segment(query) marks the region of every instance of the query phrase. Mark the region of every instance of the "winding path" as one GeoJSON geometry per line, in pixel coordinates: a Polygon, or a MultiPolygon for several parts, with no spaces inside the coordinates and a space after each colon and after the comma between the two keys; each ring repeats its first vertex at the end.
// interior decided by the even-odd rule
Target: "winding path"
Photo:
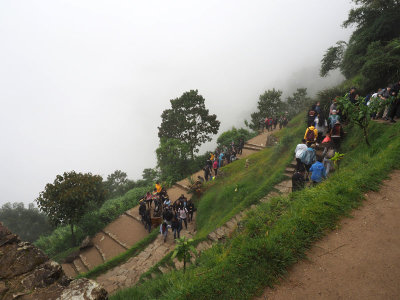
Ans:
{"type": "Polygon", "coordinates": [[[400,293],[400,170],[392,172],[390,180],[383,181],[383,185],[379,192],[370,192],[365,195],[365,200],[362,207],[352,213],[352,218],[343,219],[335,230],[316,243],[307,254],[307,259],[298,263],[289,271],[289,275],[274,289],[267,288],[259,299],[269,299],[273,300],[286,299],[383,299],[399,299],[400,293]]]}

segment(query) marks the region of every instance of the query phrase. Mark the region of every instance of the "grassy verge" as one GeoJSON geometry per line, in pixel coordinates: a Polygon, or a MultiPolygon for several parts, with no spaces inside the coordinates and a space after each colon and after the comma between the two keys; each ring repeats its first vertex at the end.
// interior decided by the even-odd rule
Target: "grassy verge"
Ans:
{"type": "Polygon", "coordinates": [[[159,231],[154,229],[149,235],[135,244],[130,248],[126,251],[114,257],[103,264],[99,265],[85,273],[79,274],[76,278],[95,278],[100,275],[117,266],[127,261],[128,259],[137,255],[152,242],[158,237],[159,231]]]}
{"type": "Polygon", "coordinates": [[[400,124],[390,126],[383,124],[371,123],[370,130],[371,148],[364,144],[362,134],[358,128],[352,128],[342,148],[342,152],[346,154],[339,171],[335,173],[326,181],[318,186],[294,193],[286,197],[276,197],[271,202],[261,204],[246,217],[243,230],[224,244],[219,244],[202,253],[195,266],[191,266],[186,272],[174,271],[113,295],[110,299],[152,299],[156,298],[169,299],[249,299],[261,292],[264,287],[275,283],[278,277],[284,275],[288,267],[302,258],[313,242],[335,227],[340,218],[349,214],[352,209],[361,205],[364,193],[370,190],[378,190],[382,180],[386,178],[392,169],[400,167],[400,138],[399,134],[400,124]]]}
{"type": "Polygon", "coordinates": [[[292,120],[289,126],[278,133],[280,140],[278,147],[273,148],[269,148],[254,154],[249,157],[250,165],[249,169],[245,167],[246,159],[236,161],[220,169],[223,175],[210,183],[206,192],[198,203],[198,212],[196,221],[198,233],[196,237],[200,238],[205,237],[210,232],[222,225],[235,215],[252,204],[256,203],[272,189],[274,185],[283,180],[283,173],[288,163],[292,160],[294,147],[301,138],[304,130],[302,125],[304,117],[300,115],[292,120]]]}

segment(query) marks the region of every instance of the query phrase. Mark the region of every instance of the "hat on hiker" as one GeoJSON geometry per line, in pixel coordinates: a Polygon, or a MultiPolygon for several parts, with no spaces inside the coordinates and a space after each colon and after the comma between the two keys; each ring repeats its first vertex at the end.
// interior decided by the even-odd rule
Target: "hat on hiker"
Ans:
{"type": "Polygon", "coordinates": [[[332,114],[336,114],[338,112],[336,110],[332,110],[332,114]]]}

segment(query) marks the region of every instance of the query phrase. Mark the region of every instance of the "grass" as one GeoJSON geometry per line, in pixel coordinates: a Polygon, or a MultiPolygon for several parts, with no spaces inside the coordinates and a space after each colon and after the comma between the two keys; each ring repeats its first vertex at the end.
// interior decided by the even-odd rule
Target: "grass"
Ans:
{"type": "Polygon", "coordinates": [[[150,234],[135,244],[130,248],[126,251],[114,257],[103,264],[99,265],[85,273],[80,274],[75,278],[95,278],[100,275],[117,266],[125,262],[130,258],[136,256],[152,242],[158,237],[159,231],[154,229],[150,234]]]}
{"type": "MultiPolygon", "coordinates": [[[[262,292],[265,286],[271,286],[288,271],[286,269],[305,256],[305,251],[318,239],[335,227],[339,219],[349,214],[352,209],[361,205],[365,193],[371,190],[378,190],[382,180],[386,178],[392,169],[400,167],[400,139],[399,134],[400,124],[391,125],[372,123],[370,129],[371,148],[365,145],[362,134],[358,128],[352,128],[343,144],[341,151],[346,155],[341,163],[340,171],[333,173],[330,179],[317,186],[293,193],[286,197],[276,197],[269,202],[261,204],[244,219],[244,229],[225,243],[216,245],[203,253],[194,266],[189,267],[186,272],[174,271],[117,293],[110,298],[114,300],[132,299],[249,299],[262,292]]],[[[231,205],[233,210],[239,205],[231,205]]],[[[207,227],[204,222],[202,230],[207,227]]],[[[233,171],[230,176],[236,176],[233,171]]],[[[214,225],[219,221],[213,220],[214,225]]],[[[285,134],[280,138],[285,138],[285,134]]]]}
{"type": "Polygon", "coordinates": [[[293,119],[289,126],[278,133],[281,140],[279,146],[275,148],[269,148],[249,156],[250,168],[245,168],[245,159],[236,161],[220,169],[224,175],[214,181],[210,182],[206,193],[201,197],[201,201],[197,201],[198,211],[196,222],[198,232],[197,237],[202,238],[215,229],[223,224],[239,212],[255,203],[270,191],[276,183],[282,181],[284,170],[293,157],[293,146],[300,140],[303,133],[302,123],[304,118],[300,114],[297,118],[293,119]]]}

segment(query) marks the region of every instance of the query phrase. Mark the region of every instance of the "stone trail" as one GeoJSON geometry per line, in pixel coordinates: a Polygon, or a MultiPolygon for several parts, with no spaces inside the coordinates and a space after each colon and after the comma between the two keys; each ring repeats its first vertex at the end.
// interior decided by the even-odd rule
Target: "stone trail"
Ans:
{"type": "MultiPolygon", "coordinates": [[[[104,274],[99,276],[96,280],[103,285],[107,292],[112,293],[120,289],[126,288],[138,283],[142,274],[146,272],[157,263],[175,247],[171,234],[165,244],[160,236],[137,256],[130,259],[125,263],[118,266],[104,274]]],[[[239,223],[250,209],[254,209],[257,205],[252,205],[251,207],[239,213],[223,225],[212,232],[207,236],[207,240],[200,242],[196,247],[198,253],[211,248],[214,244],[231,236],[236,231],[239,223]]],[[[281,194],[286,195],[291,192],[291,180],[286,180],[274,186],[275,191],[270,192],[267,196],[263,197],[259,202],[267,202],[273,197],[281,194]]],[[[161,273],[166,273],[174,269],[179,269],[183,268],[183,263],[174,258],[174,267],[166,265],[157,267],[161,273]]],[[[188,231],[182,230],[181,235],[190,238],[194,236],[193,227],[189,227],[188,231]]],[[[295,160],[288,166],[287,171],[293,173],[294,171],[295,160]]],[[[189,225],[193,226],[194,222],[189,225]]]]}
{"type": "MultiPolygon", "coordinates": [[[[115,220],[109,224],[102,230],[95,235],[91,240],[93,247],[80,250],[78,256],[74,259],[72,263],[63,263],[62,267],[67,276],[74,277],[78,274],[89,270],[124,252],[136,243],[145,237],[148,233],[144,228],[140,221],[139,211],[137,206],[125,212],[115,220]]],[[[195,181],[198,176],[203,176],[203,171],[199,171],[191,175],[190,179],[186,178],[176,183],[174,186],[167,190],[168,195],[172,201],[176,200],[182,193],[189,199],[188,188],[191,180],[195,181]]],[[[264,132],[254,138],[246,142],[245,148],[239,157],[243,158],[264,149],[269,132],[264,132]]]]}

